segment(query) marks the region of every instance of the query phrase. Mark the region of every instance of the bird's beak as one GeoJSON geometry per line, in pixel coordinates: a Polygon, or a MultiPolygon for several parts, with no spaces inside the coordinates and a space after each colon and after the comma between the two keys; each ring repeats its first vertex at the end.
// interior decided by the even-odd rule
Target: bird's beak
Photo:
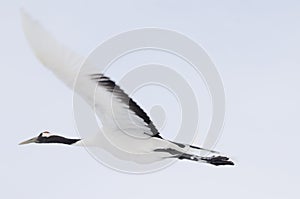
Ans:
{"type": "Polygon", "coordinates": [[[28,140],[24,141],[18,144],[21,145],[32,143],[35,143],[37,141],[37,137],[33,137],[35,138],[32,138],[28,140]]]}

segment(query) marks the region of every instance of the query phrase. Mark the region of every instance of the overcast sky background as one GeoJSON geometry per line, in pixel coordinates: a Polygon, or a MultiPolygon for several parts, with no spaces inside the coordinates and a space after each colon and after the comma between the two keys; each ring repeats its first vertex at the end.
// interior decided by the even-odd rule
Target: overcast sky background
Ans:
{"type": "Polygon", "coordinates": [[[108,3],[97,1],[12,1],[2,1],[0,8],[0,51],[1,59],[0,88],[2,92],[0,105],[1,131],[0,198],[122,198],[273,198],[299,198],[299,153],[300,71],[300,1],[201,1],[141,0],[119,1],[113,0],[108,3]],[[116,172],[98,163],[82,148],[63,146],[47,146],[33,145],[22,147],[16,145],[21,141],[36,135],[41,131],[47,130],[68,136],[76,137],[72,107],[72,92],[59,81],[37,61],[28,45],[22,31],[19,11],[22,4],[32,16],[37,19],[62,42],[83,55],[87,55],[95,46],[115,34],[140,27],[158,27],[171,29],[185,34],[203,46],[217,67],[223,79],[226,95],[226,121],[223,133],[216,149],[232,156],[238,162],[235,168],[218,168],[206,165],[182,161],[158,172],[144,175],[133,175],[116,172]]]}

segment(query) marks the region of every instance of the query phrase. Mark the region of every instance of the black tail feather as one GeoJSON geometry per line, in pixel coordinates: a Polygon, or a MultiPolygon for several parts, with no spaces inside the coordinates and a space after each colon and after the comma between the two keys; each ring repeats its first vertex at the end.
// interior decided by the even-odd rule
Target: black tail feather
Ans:
{"type": "Polygon", "coordinates": [[[181,160],[185,160],[184,159],[193,161],[202,162],[210,164],[217,166],[226,165],[234,165],[234,162],[229,159],[228,157],[222,156],[209,156],[205,157],[197,155],[190,154],[186,153],[182,153],[174,149],[170,148],[163,148],[165,149],[160,148],[153,151],[162,152],[168,152],[171,156],[168,157],[171,158],[177,158],[181,160]]]}
{"type": "Polygon", "coordinates": [[[184,153],[179,156],[176,158],[183,160],[181,159],[185,159],[195,161],[199,161],[211,164],[216,166],[225,165],[234,165],[233,161],[232,161],[227,157],[223,156],[219,156],[203,157],[195,155],[193,155],[184,153]]]}
{"type": "Polygon", "coordinates": [[[201,157],[201,160],[208,163],[216,166],[225,165],[234,165],[234,162],[229,159],[228,157],[220,156],[213,156],[211,157],[201,157]]]}

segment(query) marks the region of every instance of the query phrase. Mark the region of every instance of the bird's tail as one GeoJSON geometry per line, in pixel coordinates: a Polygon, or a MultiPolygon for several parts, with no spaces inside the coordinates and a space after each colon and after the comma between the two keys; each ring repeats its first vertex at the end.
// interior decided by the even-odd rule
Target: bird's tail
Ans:
{"type": "Polygon", "coordinates": [[[182,154],[177,156],[176,158],[181,159],[179,160],[185,159],[194,161],[207,163],[210,164],[217,166],[226,165],[234,165],[234,162],[229,159],[228,157],[224,156],[219,156],[221,155],[215,156],[208,156],[206,157],[195,155],[190,154],[186,153],[182,153],[182,154]]]}
{"type": "Polygon", "coordinates": [[[171,155],[167,157],[170,158],[177,158],[181,160],[189,160],[199,162],[206,163],[217,166],[226,165],[234,165],[234,162],[229,158],[225,156],[219,155],[219,152],[199,147],[190,145],[186,145],[173,142],[172,143],[180,147],[181,149],[177,147],[163,148],[156,149],[155,151],[160,152],[165,152],[170,154],[171,155]],[[200,153],[202,152],[207,152],[211,154],[213,155],[204,156],[201,156],[200,153]],[[188,150],[185,149],[190,149],[188,150]]]}

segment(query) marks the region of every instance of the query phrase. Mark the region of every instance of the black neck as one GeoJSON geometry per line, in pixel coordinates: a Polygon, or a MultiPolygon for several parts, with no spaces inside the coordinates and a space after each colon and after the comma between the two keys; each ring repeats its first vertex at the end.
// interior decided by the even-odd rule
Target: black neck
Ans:
{"type": "Polygon", "coordinates": [[[42,137],[38,138],[38,143],[55,143],[64,144],[71,145],[81,140],[79,139],[72,139],[59,136],[55,135],[51,135],[53,136],[46,137],[42,137]]]}

